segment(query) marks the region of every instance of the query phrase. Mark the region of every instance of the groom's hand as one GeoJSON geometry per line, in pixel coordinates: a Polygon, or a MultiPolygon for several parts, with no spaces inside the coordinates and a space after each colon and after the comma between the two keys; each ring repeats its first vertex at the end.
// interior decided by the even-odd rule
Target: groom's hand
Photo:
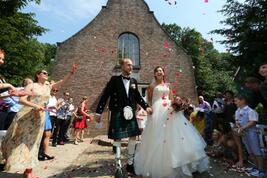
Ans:
{"type": "Polygon", "coordinates": [[[97,123],[100,123],[101,121],[101,115],[96,113],[95,115],[95,119],[97,123]]]}
{"type": "Polygon", "coordinates": [[[152,109],[149,107],[147,107],[146,110],[147,113],[151,115],[152,113],[152,109]]]}

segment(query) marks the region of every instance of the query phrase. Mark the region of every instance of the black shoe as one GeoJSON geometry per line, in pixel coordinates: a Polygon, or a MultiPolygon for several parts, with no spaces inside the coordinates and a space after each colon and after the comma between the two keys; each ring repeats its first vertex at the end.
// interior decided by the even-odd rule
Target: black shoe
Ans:
{"type": "Polygon", "coordinates": [[[44,161],[45,160],[45,156],[43,154],[39,154],[38,157],[39,162],[40,161],[44,161]]]}
{"type": "Polygon", "coordinates": [[[4,172],[5,164],[0,164],[0,169],[1,173],[3,170],[4,172]]]}
{"type": "Polygon", "coordinates": [[[63,142],[65,143],[69,143],[71,141],[68,139],[64,139],[63,142]]]}
{"type": "Polygon", "coordinates": [[[54,156],[50,156],[44,153],[43,155],[46,159],[47,157],[47,160],[51,160],[55,158],[54,156]]]}
{"type": "Polygon", "coordinates": [[[115,173],[114,177],[117,178],[123,178],[123,174],[121,169],[119,168],[118,168],[115,173]]]}
{"type": "Polygon", "coordinates": [[[54,147],[57,147],[57,143],[52,143],[53,148],[54,147]]]}
{"type": "Polygon", "coordinates": [[[135,172],[133,164],[131,165],[127,164],[126,168],[127,172],[133,175],[136,175],[135,172]]]}

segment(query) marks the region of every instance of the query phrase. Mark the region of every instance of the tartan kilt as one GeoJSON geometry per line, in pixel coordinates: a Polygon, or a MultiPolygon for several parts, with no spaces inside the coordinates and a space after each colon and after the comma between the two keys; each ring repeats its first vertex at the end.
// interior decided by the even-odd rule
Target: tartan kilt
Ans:
{"type": "Polygon", "coordinates": [[[127,120],[124,118],[122,109],[120,110],[112,110],[111,112],[111,116],[109,125],[108,136],[109,139],[119,139],[131,137],[140,135],[141,133],[138,126],[137,120],[135,116],[135,110],[133,110],[134,116],[131,120],[127,120]]]}

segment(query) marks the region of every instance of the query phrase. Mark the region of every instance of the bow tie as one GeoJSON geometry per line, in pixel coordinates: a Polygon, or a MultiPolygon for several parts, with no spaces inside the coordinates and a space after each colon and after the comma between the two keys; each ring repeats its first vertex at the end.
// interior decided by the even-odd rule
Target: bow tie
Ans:
{"type": "Polygon", "coordinates": [[[122,78],[126,80],[130,80],[130,77],[128,77],[122,76],[122,78]]]}

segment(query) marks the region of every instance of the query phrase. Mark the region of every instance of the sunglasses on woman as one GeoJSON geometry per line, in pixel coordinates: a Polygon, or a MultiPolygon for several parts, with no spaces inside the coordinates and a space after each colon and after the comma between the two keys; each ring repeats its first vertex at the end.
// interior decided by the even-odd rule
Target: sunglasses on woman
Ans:
{"type": "Polygon", "coordinates": [[[44,71],[42,72],[40,73],[47,76],[48,76],[48,73],[44,71]]]}

